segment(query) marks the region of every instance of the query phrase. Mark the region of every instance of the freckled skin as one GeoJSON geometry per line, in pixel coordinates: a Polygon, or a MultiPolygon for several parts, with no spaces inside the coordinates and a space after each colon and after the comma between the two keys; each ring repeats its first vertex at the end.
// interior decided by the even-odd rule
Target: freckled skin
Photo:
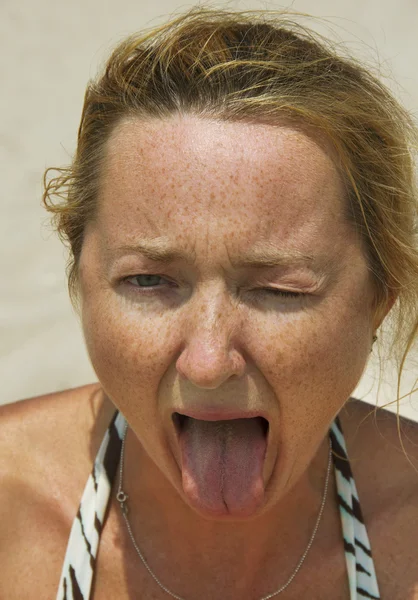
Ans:
{"type": "Polygon", "coordinates": [[[193,563],[186,552],[196,541],[219,558],[222,554],[218,544],[221,539],[226,553],[257,530],[247,574],[251,579],[261,560],[258,548],[275,548],[279,534],[293,536],[295,559],[303,544],[294,532],[300,519],[311,514],[314,523],[322,494],[328,447],[327,430],[356,386],[369,358],[372,336],[379,323],[373,321],[371,277],[358,239],[343,218],[343,188],[329,150],[311,136],[287,126],[219,122],[188,116],[146,122],[131,120],[120,123],[108,142],[106,169],[103,177],[96,220],[87,227],[80,265],[83,328],[92,363],[108,397],[123,412],[136,436],[127,437],[126,476],[133,506],[140,506],[156,479],[164,493],[159,495],[152,510],[185,541],[183,547],[172,547],[187,568],[193,563]],[[186,505],[181,482],[181,459],[171,419],[172,410],[203,405],[266,410],[270,423],[270,440],[263,473],[266,489],[265,503],[252,518],[242,522],[217,521],[198,514],[186,505]],[[261,294],[252,297],[250,290],[272,286],[296,291],[313,276],[304,271],[235,272],[230,262],[261,242],[269,242],[284,250],[295,249],[335,259],[325,287],[303,302],[261,294]],[[128,256],[111,265],[106,259],[105,248],[161,236],[168,237],[172,245],[195,256],[192,264],[156,265],[140,256],[128,256]],[[176,284],[169,289],[162,284],[157,294],[143,295],[120,278],[142,273],[157,274],[176,284]],[[170,522],[170,514],[177,515],[177,526],[170,522]]]}

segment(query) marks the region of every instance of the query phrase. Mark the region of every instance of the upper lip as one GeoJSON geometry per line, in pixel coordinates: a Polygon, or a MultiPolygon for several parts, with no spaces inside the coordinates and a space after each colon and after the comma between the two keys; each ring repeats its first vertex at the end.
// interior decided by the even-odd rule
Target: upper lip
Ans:
{"type": "Polygon", "coordinates": [[[263,428],[266,435],[268,435],[270,424],[266,414],[261,411],[248,411],[232,409],[207,408],[209,409],[196,408],[198,409],[188,409],[172,412],[172,420],[178,436],[183,429],[184,417],[189,417],[200,420],[207,421],[217,421],[260,417],[264,419],[263,424],[263,428]]]}
{"type": "Polygon", "coordinates": [[[238,409],[216,408],[197,408],[195,409],[188,409],[176,411],[178,414],[200,420],[213,421],[240,419],[259,417],[262,417],[268,421],[267,415],[260,411],[255,410],[251,411],[247,411],[238,409]]]}

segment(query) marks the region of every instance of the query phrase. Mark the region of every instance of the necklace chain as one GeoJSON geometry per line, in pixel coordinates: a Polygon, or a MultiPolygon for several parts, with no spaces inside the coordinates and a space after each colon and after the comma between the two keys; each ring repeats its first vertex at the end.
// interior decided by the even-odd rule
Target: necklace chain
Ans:
{"type": "MultiPolygon", "coordinates": [[[[116,497],[121,507],[122,515],[125,521],[131,539],[136,551],[148,572],[159,586],[170,596],[178,600],[185,600],[182,597],[174,593],[164,586],[151,569],[142,554],[137,544],[133,535],[130,523],[128,519],[128,508],[127,504],[128,496],[122,489],[125,440],[128,424],[126,423],[122,441],[122,446],[120,464],[120,471],[118,491],[116,497]]],[[[322,516],[326,500],[331,467],[332,449],[331,440],[329,440],[329,454],[327,471],[322,501],[315,527],[307,547],[300,560],[296,568],[286,583],[275,592],[262,597],[260,600],[268,600],[277,595],[286,589],[295,577],[302,565],[311,547],[319,526],[322,516]]]]}

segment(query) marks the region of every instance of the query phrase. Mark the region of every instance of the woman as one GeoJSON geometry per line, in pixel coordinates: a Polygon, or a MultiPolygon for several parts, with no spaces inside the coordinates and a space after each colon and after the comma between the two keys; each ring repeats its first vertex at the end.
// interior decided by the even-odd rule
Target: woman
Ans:
{"type": "Polygon", "coordinates": [[[71,244],[70,291],[79,309],[87,346],[99,383],[3,407],[1,413],[1,598],[105,599],[110,598],[248,600],[273,597],[341,600],[371,598],[412,600],[418,598],[417,425],[402,418],[400,443],[396,417],[350,397],[364,371],[378,330],[389,313],[396,315],[392,350],[407,353],[416,340],[418,296],[417,204],[410,144],[416,133],[407,114],[374,77],[354,62],[336,55],[328,43],[283,18],[195,9],[164,26],[123,42],[112,54],[102,75],[87,88],[74,163],[46,183],[45,204],[56,216],[59,233],[71,244]]]}

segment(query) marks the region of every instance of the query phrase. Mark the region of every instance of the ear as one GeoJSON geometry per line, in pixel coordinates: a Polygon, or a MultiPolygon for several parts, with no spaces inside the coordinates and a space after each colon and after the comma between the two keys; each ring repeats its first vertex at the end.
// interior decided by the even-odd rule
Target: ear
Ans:
{"type": "Polygon", "coordinates": [[[375,332],[380,326],[392,308],[398,298],[398,294],[394,292],[390,292],[387,302],[379,308],[376,312],[374,316],[373,323],[373,331],[375,332]]]}

